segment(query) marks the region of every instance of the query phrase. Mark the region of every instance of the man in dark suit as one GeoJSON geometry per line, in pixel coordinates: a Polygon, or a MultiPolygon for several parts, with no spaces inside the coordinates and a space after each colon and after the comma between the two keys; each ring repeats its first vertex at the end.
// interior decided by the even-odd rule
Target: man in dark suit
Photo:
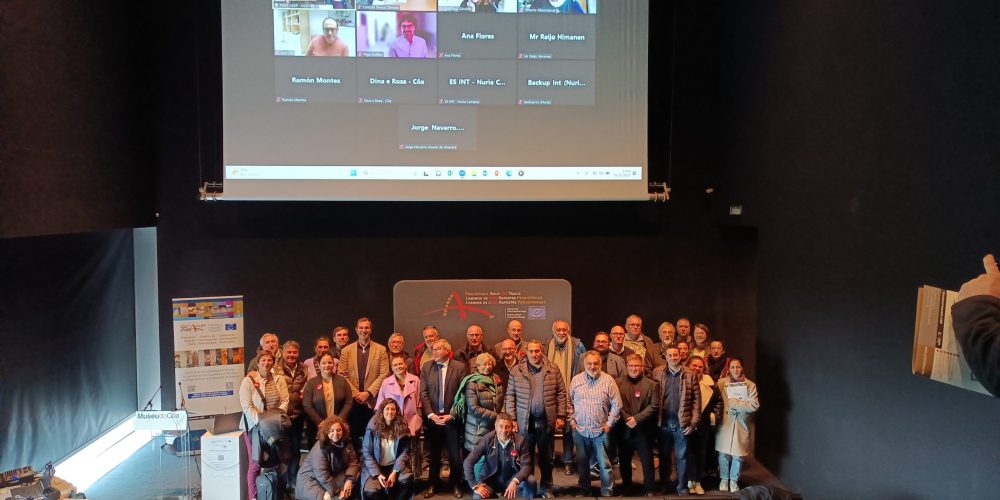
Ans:
{"type": "Polygon", "coordinates": [[[657,434],[656,422],[659,411],[659,388],[656,382],[644,376],[644,359],[634,352],[628,356],[626,363],[627,374],[617,381],[623,404],[620,418],[615,427],[616,440],[619,446],[619,459],[623,493],[628,494],[632,484],[632,469],[630,463],[633,452],[638,453],[643,472],[644,492],[646,496],[653,496],[655,471],[653,461],[652,437],[657,434]]]}
{"type": "Polygon", "coordinates": [[[533,470],[530,451],[526,440],[514,431],[515,420],[510,414],[502,412],[497,415],[494,431],[484,436],[472,450],[464,462],[465,475],[473,493],[473,499],[501,497],[501,498],[514,498],[520,489],[520,496],[530,499],[534,497],[535,485],[531,474],[533,470]]]}
{"type": "Polygon", "coordinates": [[[429,474],[429,488],[424,494],[424,498],[429,498],[435,495],[435,489],[440,480],[442,444],[446,445],[450,470],[450,480],[455,498],[463,498],[461,485],[463,465],[460,453],[460,438],[463,432],[461,424],[450,414],[458,387],[466,372],[465,364],[451,359],[452,347],[447,340],[439,339],[432,345],[433,361],[425,364],[421,367],[421,395],[422,411],[425,417],[424,434],[424,442],[428,446],[430,455],[429,474]]]}

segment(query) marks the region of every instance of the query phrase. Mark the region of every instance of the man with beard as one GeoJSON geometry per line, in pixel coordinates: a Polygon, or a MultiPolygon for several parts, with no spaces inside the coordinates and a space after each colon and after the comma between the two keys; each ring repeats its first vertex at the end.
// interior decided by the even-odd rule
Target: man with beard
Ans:
{"type": "Polygon", "coordinates": [[[595,334],[593,345],[593,349],[600,354],[604,371],[617,380],[626,375],[626,364],[623,358],[611,352],[609,348],[611,344],[610,337],[605,331],[600,331],[595,334]]]}
{"type": "Polygon", "coordinates": [[[559,369],[545,357],[541,342],[535,338],[526,343],[527,356],[525,361],[518,364],[511,370],[509,387],[505,396],[505,412],[515,415],[517,424],[514,430],[526,439],[534,461],[538,463],[540,468],[539,495],[543,498],[553,497],[552,488],[553,483],[552,466],[553,438],[555,430],[564,427],[566,414],[566,387],[559,369]]]}
{"type": "Polygon", "coordinates": [[[338,37],[339,28],[339,24],[336,19],[327,17],[322,24],[323,34],[313,37],[310,42],[305,54],[307,56],[320,56],[347,57],[349,53],[348,45],[338,37]]]}
{"type": "Polygon", "coordinates": [[[592,458],[597,463],[601,485],[600,496],[610,496],[613,492],[613,477],[611,461],[608,455],[608,437],[612,428],[618,419],[622,403],[617,383],[611,376],[602,371],[600,355],[595,351],[586,351],[582,357],[584,368],[583,372],[574,376],[567,392],[567,413],[577,451],[578,486],[583,494],[588,495],[591,483],[589,465],[592,458]]]}
{"type": "Polygon", "coordinates": [[[307,379],[304,365],[298,361],[300,347],[297,341],[290,340],[283,343],[281,360],[277,361],[272,369],[273,375],[283,377],[289,393],[289,403],[287,413],[292,425],[289,430],[289,436],[285,474],[285,484],[294,491],[295,482],[299,468],[300,460],[300,446],[303,429],[306,419],[303,409],[302,391],[307,379]]]}
{"type": "MultiPolygon", "coordinates": [[[[581,355],[586,351],[584,344],[579,339],[571,337],[570,324],[564,320],[555,320],[552,325],[552,337],[546,344],[547,349],[546,353],[548,360],[558,367],[562,376],[564,386],[568,387],[572,377],[582,371],[581,355]]],[[[573,454],[574,443],[571,430],[567,422],[562,429],[563,435],[563,453],[564,475],[573,475],[572,465],[574,461],[573,454]]]]}

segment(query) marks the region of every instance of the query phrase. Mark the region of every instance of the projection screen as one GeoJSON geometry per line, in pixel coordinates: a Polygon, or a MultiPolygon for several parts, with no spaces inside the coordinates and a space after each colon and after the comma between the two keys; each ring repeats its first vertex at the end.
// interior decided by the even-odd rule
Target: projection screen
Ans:
{"type": "Polygon", "coordinates": [[[225,200],[397,200],[402,201],[647,200],[647,128],[649,0],[326,0],[304,1],[222,0],[224,195],[225,200]]]}

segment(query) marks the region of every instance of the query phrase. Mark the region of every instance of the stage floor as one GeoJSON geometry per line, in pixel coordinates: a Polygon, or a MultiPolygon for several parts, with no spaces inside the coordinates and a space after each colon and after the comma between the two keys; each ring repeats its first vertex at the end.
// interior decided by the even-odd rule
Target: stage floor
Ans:
{"type": "MultiPolygon", "coordinates": [[[[165,500],[195,499],[200,497],[200,456],[180,457],[161,452],[158,445],[147,445],[141,449],[85,491],[87,498],[99,500],[153,499],[161,497],[165,500]]],[[[784,488],[779,480],[757,461],[748,457],[740,481],[744,490],[742,498],[751,498],[750,493],[757,493],[752,498],[760,498],[759,494],[767,491],[775,498],[802,498],[784,488]]],[[[577,475],[565,476],[561,467],[554,469],[555,493],[560,497],[576,497],[577,475]]],[[[740,498],[741,494],[717,491],[718,478],[702,482],[707,494],[702,496],[688,495],[695,498],[714,499],[740,498]]],[[[414,497],[422,499],[422,493],[426,487],[426,481],[418,481],[414,497]]],[[[633,482],[641,487],[642,473],[641,468],[633,471],[633,482]]],[[[454,498],[449,490],[440,492],[433,498],[443,500],[454,498]]],[[[599,494],[599,481],[594,480],[591,493],[584,498],[599,494]]],[[[616,467],[615,472],[616,485],[620,486],[620,476],[616,467]]],[[[464,499],[471,499],[471,494],[466,490],[464,499]]],[[[621,492],[616,491],[615,496],[622,498],[633,498],[620,496],[621,492]]],[[[663,495],[673,497],[677,495],[663,495]]]]}

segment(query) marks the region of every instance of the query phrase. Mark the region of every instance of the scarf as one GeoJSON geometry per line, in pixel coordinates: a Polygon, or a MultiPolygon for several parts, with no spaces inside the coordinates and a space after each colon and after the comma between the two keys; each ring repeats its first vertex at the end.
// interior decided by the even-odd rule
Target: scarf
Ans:
{"type": "Polygon", "coordinates": [[[457,419],[464,420],[466,409],[466,405],[465,388],[469,383],[474,382],[482,384],[489,388],[495,400],[497,392],[496,382],[492,375],[488,377],[477,372],[466,376],[462,380],[455,395],[452,408],[451,415],[457,419]]]}

